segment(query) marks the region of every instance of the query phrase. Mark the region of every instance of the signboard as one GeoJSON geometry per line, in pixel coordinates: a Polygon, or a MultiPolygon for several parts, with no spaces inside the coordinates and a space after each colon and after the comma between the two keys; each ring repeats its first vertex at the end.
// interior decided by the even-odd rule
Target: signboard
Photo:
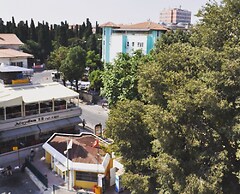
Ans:
{"type": "Polygon", "coordinates": [[[15,123],[15,126],[24,126],[26,125],[40,122],[45,121],[53,120],[59,118],[59,115],[53,115],[49,116],[44,116],[30,119],[26,120],[22,120],[15,123]]]}
{"type": "Polygon", "coordinates": [[[12,149],[14,150],[12,151],[17,151],[18,149],[17,145],[16,147],[15,145],[12,149]]]}
{"type": "Polygon", "coordinates": [[[96,125],[95,126],[95,135],[100,136],[102,136],[102,124],[100,123],[96,125]]]}

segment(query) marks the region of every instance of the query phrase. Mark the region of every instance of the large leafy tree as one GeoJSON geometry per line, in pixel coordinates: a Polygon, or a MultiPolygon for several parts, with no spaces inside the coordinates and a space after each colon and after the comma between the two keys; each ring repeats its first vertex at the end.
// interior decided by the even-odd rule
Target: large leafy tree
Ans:
{"type": "Polygon", "coordinates": [[[66,79],[72,82],[74,79],[76,82],[76,88],[78,91],[78,81],[82,78],[85,71],[86,63],[86,54],[85,50],[78,46],[69,48],[66,58],[63,63],[60,67],[60,70],[63,74],[66,79]]]}
{"type": "Polygon", "coordinates": [[[151,184],[151,171],[150,166],[146,163],[146,159],[151,153],[151,144],[152,138],[149,129],[144,121],[146,112],[145,111],[143,103],[136,101],[132,101],[127,100],[123,101],[119,101],[117,104],[115,109],[111,110],[109,118],[106,124],[107,124],[106,135],[114,139],[115,144],[113,149],[122,157],[122,162],[124,162],[126,172],[124,176],[123,180],[128,188],[131,189],[132,193],[152,193],[153,188],[151,184]]]}
{"type": "Polygon", "coordinates": [[[114,60],[113,64],[105,64],[104,71],[102,75],[103,83],[102,95],[106,97],[108,100],[110,106],[115,105],[117,101],[122,100],[128,99],[130,100],[137,99],[139,98],[139,94],[137,90],[137,73],[139,65],[143,59],[143,55],[142,55],[141,51],[138,51],[134,53],[132,57],[128,54],[123,53],[118,55],[117,59],[114,60]]]}
{"type": "MultiPolygon", "coordinates": [[[[151,55],[148,62],[142,63],[138,72],[138,91],[141,95],[144,106],[145,119],[142,120],[153,139],[151,153],[148,158],[143,159],[145,166],[150,167],[150,176],[138,179],[137,173],[132,170],[127,171],[125,185],[134,192],[138,192],[134,180],[141,182],[141,190],[154,187],[161,193],[239,193],[240,187],[239,180],[240,176],[240,149],[239,121],[240,72],[238,35],[239,29],[238,21],[234,19],[239,17],[239,2],[232,0],[225,0],[221,6],[215,3],[206,5],[202,13],[202,21],[191,32],[185,41],[177,41],[176,34],[171,34],[170,40],[165,39],[157,45],[156,49],[151,55]],[[148,182],[149,177],[154,180],[148,182]],[[228,17],[232,19],[232,24],[228,17]]],[[[124,144],[132,140],[124,137],[115,132],[116,138],[112,134],[113,139],[124,144]]],[[[128,152],[134,151],[130,148],[123,151],[128,152]]],[[[114,124],[111,129],[114,133],[114,124]]],[[[140,164],[138,160],[133,163],[140,164]]],[[[126,115],[128,110],[124,110],[126,115]]]]}

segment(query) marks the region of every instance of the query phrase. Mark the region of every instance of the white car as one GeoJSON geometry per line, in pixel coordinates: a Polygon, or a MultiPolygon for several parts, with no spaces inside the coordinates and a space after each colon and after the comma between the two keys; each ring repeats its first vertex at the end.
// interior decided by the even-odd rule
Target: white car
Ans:
{"type": "Polygon", "coordinates": [[[79,84],[80,89],[84,90],[89,89],[90,85],[90,82],[86,81],[80,81],[79,84]]]}

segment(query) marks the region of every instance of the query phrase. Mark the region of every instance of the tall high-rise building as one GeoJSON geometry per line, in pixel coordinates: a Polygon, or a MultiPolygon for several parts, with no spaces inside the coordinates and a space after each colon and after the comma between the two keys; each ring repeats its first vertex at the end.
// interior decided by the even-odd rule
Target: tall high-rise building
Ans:
{"type": "Polygon", "coordinates": [[[163,22],[169,24],[174,24],[183,23],[190,24],[191,22],[191,11],[180,9],[182,8],[173,8],[171,9],[165,9],[160,12],[160,22],[163,22]]]}

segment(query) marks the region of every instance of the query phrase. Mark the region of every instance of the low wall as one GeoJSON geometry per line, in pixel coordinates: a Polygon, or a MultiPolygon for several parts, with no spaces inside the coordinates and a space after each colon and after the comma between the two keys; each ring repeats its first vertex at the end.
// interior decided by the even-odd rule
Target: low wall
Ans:
{"type": "Polygon", "coordinates": [[[30,154],[30,150],[33,149],[36,151],[42,146],[42,143],[36,145],[24,148],[22,148],[17,151],[13,151],[1,154],[0,155],[0,166],[6,166],[10,164],[15,166],[19,166],[19,162],[20,162],[20,166],[22,165],[26,157],[30,154]]]}

